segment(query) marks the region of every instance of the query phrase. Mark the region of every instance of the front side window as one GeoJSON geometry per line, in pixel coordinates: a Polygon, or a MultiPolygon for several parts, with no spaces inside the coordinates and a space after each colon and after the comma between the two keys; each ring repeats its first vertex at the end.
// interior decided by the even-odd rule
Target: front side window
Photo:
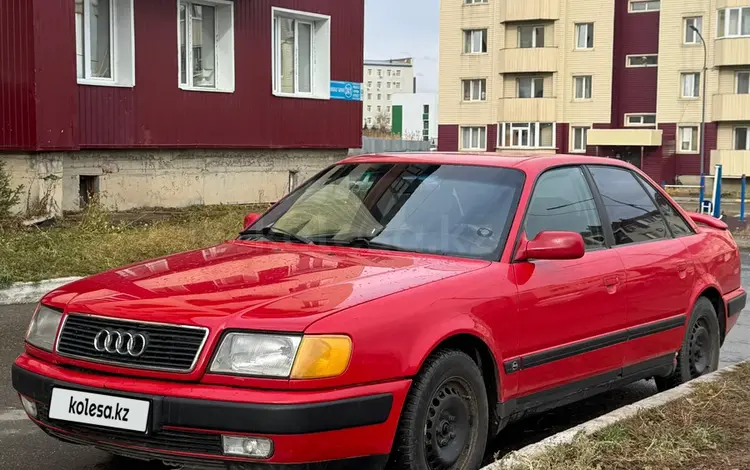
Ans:
{"type": "Polygon", "coordinates": [[[486,101],[486,79],[474,79],[472,80],[462,80],[463,94],[463,101],[486,101]]]}
{"type": "Polygon", "coordinates": [[[678,126],[679,152],[684,153],[694,153],[698,151],[698,126],[678,126]]]}
{"type": "Polygon", "coordinates": [[[578,233],[583,237],[586,248],[591,249],[601,248],[605,246],[605,242],[603,228],[593,196],[581,169],[577,167],[567,167],[547,171],[539,177],[529,204],[524,224],[524,229],[528,239],[533,239],[542,231],[561,231],[578,233]]]}
{"type": "Polygon", "coordinates": [[[718,11],[717,28],[717,38],[728,37],[735,37],[750,36],[750,7],[740,7],[723,9],[718,11]]]}
{"type": "Polygon", "coordinates": [[[572,151],[578,153],[585,153],[587,149],[587,139],[588,127],[584,127],[573,127],[572,130],[573,134],[572,151]]]}
{"type": "Polygon", "coordinates": [[[659,210],[633,174],[629,170],[600,166],[591,166],[590,170],[602,198],[605,209],[609,218],[616,245],[624,245],[668,238],[669,234],[666,224],[659,210]]]}
{"type": "Polygon", "coordinates": [[[519,40],[519,48],[540,48],[545,47],[544,34],[545,36],[545,30],[544,26],[518,26],[519,40]]]}
{"type": "Polygon", "coordinates": [[[554,148],[555,136],[555,127],[554,123],[541,123],[537,122],[527,123],[506,123],[499,123],[500,132],[498,136],[498,146],[510,148],[554,148]]]}
{"type": "Polygon", "coordinates": [[[734,150],[750,150],[750,128],[746,127],[736,127],[734,130],[734,150]]]}
{"type": "Polygon", "coordinates": [[[592,98],[592,76],[588,75],[584,76],[578,76],[574,77],[574,84],[575,93],[574,97],[578,100],[586,100],[592,98]]]}
{"type": "Polygon", "coordinates": [[[479,30],[464,30],[464,53],[470,54],[483,53],[487,53],[488,49],[487,46],[487,29],[481,29],[479,30]]]}
{"type": "Polygon", "coordinates": [[[518,98],[542,98],[544,95],[544,78],[540,77],[523,77],[517,79],[518,91],[518,98]]]}
{"type": "Polygon", "coordinates": [[[698,98],[700,95],[700,73],[681,73],[681,80],[682,98],[698,98]]]}
{"type": "Polygon", "coordinates": [[[702,17],[698,16],[699,17],[691,17],[685,18],[684,23],[684,44],[696,44],[700,43],[700,39],[699,35],[694,31],[702,32],[702,17]]]}
{"type": "Polygon", "coordinates": [[[486,150],[486,127],[462,127],[461,146],[462,150],[486,150]]]}
{"type": "MultiPolygon", "coordinates": [[[[274,33],[273,37],[274,53],[273,67],[274,71],[274,90],[276,94],[296,97],[319,98],[326,99],[330,97],[330,16],[283,9],[273,7],[274,33]]],[[[382,76],[382,70],[378,69],[378,76],[382,76]]]]}
{"type": "Polygon", "coordinates": [[[654,54],[649,54],[645,55],[631,55],[627,56],[626,61],[626,67],[654,67],[658,66],[658,55],[654,54]]]}
{"type": "Polygon", "coordinates": [[[514,169],[457,165],[389,163],[336,164],[290,194],[270,210],[250,228],[259,230],[268,227],[278,228],[280,232],[266,231],[268,238],[254,230],[242,235],[241,239],[267,239],[296,242],[284,236],[281,231],[306,238],[314,244],[438,254],[492,260],[497,260],[506,239],[524,180],[524,174],[514,169]]]}
{"type": "Polygon", "coordinates": [[[81,84],[134,86],[133,46],[134,42],[132,24],[132,3],[128,0],[75,0],[76,67],[78,80],[81,84]]]}
{"type": "Polygon", "coordinates": [[[179,38],[179,83],[182,88],[199,90],[234,91],[234,50],[233,3],[215,1],[196,3],[188,1],[180,1],[179,38]]]}
{"type": "Polygon", "coordinates": [[[594,23],[580,23],[575,25],[576,39],[576,49],[590,49],[594,47],[594,23]]]}

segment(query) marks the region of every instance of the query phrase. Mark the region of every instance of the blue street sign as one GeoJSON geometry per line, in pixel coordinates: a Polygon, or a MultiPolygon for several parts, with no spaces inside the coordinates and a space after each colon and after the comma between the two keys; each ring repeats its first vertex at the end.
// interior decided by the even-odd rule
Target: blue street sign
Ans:
{"type": "Polygon", "coordinates": [[[330,96],[331,99],[354,101],[361,101],[361,83],[337,81],[331,81],[330,96]]]}

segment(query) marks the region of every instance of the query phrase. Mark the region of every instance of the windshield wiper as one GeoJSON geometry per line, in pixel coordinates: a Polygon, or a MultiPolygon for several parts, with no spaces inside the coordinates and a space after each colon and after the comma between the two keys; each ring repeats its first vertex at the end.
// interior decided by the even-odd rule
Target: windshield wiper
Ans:
{"type": "Polygon", "coordinates": [[[372,237],[356,237],[351,239],[338,241],[326,240],[338,246],[359,247],[397,251],[409,251],[404,248],[389,244],[372,241],[372,237]]]}
{"type": "Polygon", "coordinates": [[[251,229],[240,232],[240,236],[249,235],[262,235],[268,238],[271,238],[275,235],[282,235],[288,237],[296,242],[310,245],[314,245],[313,241],[307,238],[273,226],[268,226],[261,229],[251,229]]]}

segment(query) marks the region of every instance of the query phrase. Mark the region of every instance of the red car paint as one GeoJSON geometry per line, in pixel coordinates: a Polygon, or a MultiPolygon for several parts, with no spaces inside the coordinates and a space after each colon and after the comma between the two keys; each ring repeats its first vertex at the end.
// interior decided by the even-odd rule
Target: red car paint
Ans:
{"type": "MultiPolygon", "coordinates": [[[[724,335],[733,327],[739,315],[729,316],[728,302],[745,298],[740,283],[740,253],[729,232],[717,224],[674,207],[696,233],[689,236],[586,252],[579,260],[516,261],[526,236],[520,227],[537,179],[547,169],[572,165],[611,165],[644,174],[621,161],[578,156],[526,157],[432,153],[428,154],[360,156],[342,162],[421,163],[507,167],[521,171],[527,176],[502,254],[496,261],[367,249],[266,242],[229,241],[218,246],[123,267],[78,281],[48,294],[41,303],[64,311],[123,319],[207,327],[210,334],[193,371],[186,374],[141,370],[71,359],[28,346],[14,366],[14,385],[17,372],[88,389],[182,399],[209,400],[239,404],[287,405],[321,403],[389,393],[392,405],[380,423],[322,432],[272,435],[275,451],[267,463],[302,463],[389,454],[410,382],[430,354],[447,341],[483,344],[495,363],[496,382],[491,384],[500,417],[504,407],[520,407],[534,396],[672,355],[680,348],[685,331],[684,321],[699,295],[709,295],[716,299],[724,335]],[[223,332],[229,329],[316,334],[346,334],[353,340],[353,355],[347,370],[338,377],[315,380],[264,379],[213,374],[206,371],[223,332]],[[575,351],[584,342],[598,347],[575,351]]],[[[151,454],[186,456],[220,460],[244,460],[200,453],[160,451],[151,454]]],[[[167,425],[163,428],[210,434],[220,433],[224,430],[167,425]]],[[[40,421],[39,425],[62,434],[71,432],[40,421]]],[[[251,428],[226,434],[263,435],[251,428]]],[[[149,451],[148,443],[136,448],[149,451]]]]}

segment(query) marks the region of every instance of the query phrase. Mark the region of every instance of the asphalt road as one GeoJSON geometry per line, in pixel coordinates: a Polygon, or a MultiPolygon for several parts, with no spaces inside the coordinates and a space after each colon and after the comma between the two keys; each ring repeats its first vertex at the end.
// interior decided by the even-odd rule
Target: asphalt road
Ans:
{"type": "MultiPolygon", "coordinates": [[[[10,368],[13,361],[22,350],[22,341],[33,306],[29,305],[0,307],[0,378],[0,432],[0,469],[7,470],[51,469],[66,470],[130,470],[133,463],[120,459],[112,458],[105,453],[94,449],[64,444],[48,437],[31,423],[20,408],[17,397],[10,384],[10,368]]],[[[487,455],[487,461],[492,460],[493,454],[503,454],[531,443],[627,404],[657,393],[652,381],[642,381],[621,389],[603,394],[588,400],[531,418],[515,424],[504,430],[494,443],[487,455]]],[[[729,335],[722,351],[721,362],[722,367],[750,358],[750,307],[743,312],[737,325],[729,335]]],[[[750,253],[744,253],[743,258],[743,286],[750,286],[750,253]]],[[[138,464],[139,470],[161,470],[167,467],[138,464]]]]}

